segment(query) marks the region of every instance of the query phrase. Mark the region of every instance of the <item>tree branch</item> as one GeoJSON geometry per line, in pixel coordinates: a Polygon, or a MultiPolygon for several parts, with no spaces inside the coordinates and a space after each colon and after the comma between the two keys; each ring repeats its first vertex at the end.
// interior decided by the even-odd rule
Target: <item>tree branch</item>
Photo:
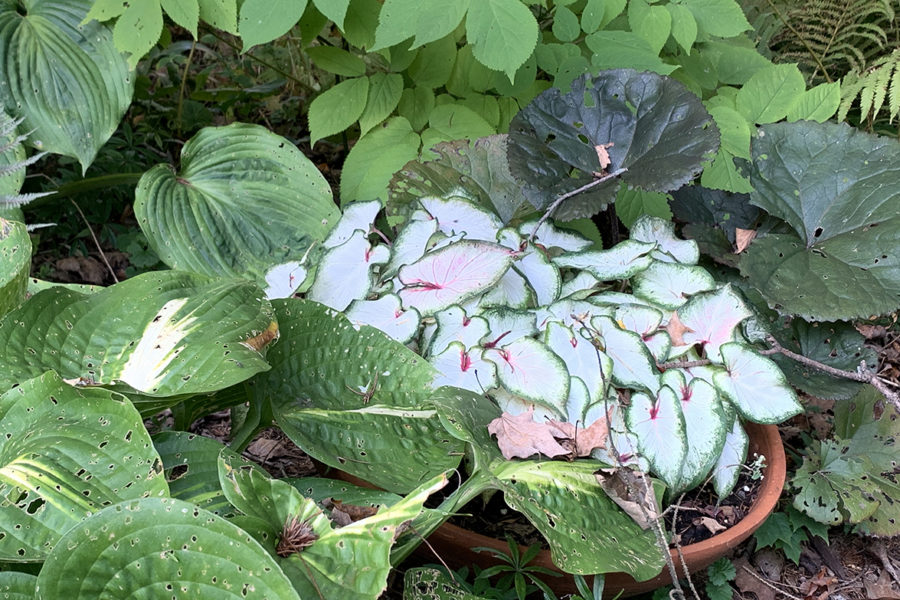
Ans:
{"type": "Polygon", "coordinates": [[[537,232],[540,227],[564,201],[570,198],[618,176],[629,170],[626,168],[621,168],[613,172],[598,178],[574,190],[564,193],[555,199],[542,216],[536,225],[529,238],[529,243],[533,242],[537,232]]]}

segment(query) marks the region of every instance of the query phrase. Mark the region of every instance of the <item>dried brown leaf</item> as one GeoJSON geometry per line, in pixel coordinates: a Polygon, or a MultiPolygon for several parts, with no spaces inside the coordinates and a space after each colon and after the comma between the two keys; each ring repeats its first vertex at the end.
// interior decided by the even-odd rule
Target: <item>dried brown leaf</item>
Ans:
{"type": "Polygon", "coordinates": [[[611,143],[596,145],[595,147],[600,165],[601,169],[601,173],[605,171],[611,162],[607,149],[613,147],[615,143],[609,142],[611,143]]]}
{"type": "Polygon", "coordinates": [[[750,244],[757,234],[757,230],[751,230],[736,228],[735,231],[735,245],[736,253],[739,254],[745,250],[750,244]]]}
{"type": "Polygon", "coordinates": [[[891,577],[887,570],[883,570],[877,581],[873,582],[864,579],[864,584],[868,600],[896,600],[900,599],[900,593],[894,590],[891,577]]]}
{"type": "Polygon", "coordinates": [[[565,440],[573,440],[574,456],[583,457],[589,456],[594,448],[604,448],[608,437],[608,422],[605,417],[594,421],[588,428],[580,429],[572,423],[550,420],[547,424],[551,429],[555,438],[565,440]]]}
{"type": "Polygon", "coordinates": [[[680,321],[677,311],[671,314],[667,325],[666,326],[666,330],[672,342],[672,346],[681,346],[685,345],[683,338],[683,334],[694,331],[685,325],[680,321]]]}
{"type": "Polygon", "coordinates": [[[505,459],[511,459],[515,457],[527,458],[536,454],[542,454],[548,457],[569,454],[569,451],[557,442],[547,424],[536,423],[533,419],[534,408],[532,407],[527,411],[515,416],[505,412],[499,417],[493,420],[488,426],[489,433],[497,436],[498,445],[505,459]]]}
{"type": "Polygon", "coordinates": [[[710,517],[701,517],[699,520],[701,525],[707,529],[710,533],[715,534],[718,532],[726,529],[726,527],[714,519],[710,517]]]}
{"type": "Polygon", "coordinates": [[[642,529],[648,529],[659,514],[652,486],[648,485],[640,473],[624,468],[611,468],[609,469],[600,469],[595,475],[599,484],[606,494],[636,522],[642,529]]]}

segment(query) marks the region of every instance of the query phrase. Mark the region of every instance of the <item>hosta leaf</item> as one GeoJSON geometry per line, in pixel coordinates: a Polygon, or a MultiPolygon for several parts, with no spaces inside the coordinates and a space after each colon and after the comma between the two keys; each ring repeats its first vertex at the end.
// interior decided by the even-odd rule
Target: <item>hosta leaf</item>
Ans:
{"type": "Polygon", "coordinates": [[[755,241],[741,257],[741,271],[763,294],[771,306],[781,311],[816,320],[848,319],[893,311],[900,297],[900,265],[895,258],[895,242],[900,233],[900,193],[893,184],[900,172],[900,144],[895,140],[870,135],[847,126],[829,123],[799,122],[764,126],[753,142],[753,161],[749,174],[755,190],[750,201],[789,223],[795,234],[770,235],[755,241]]]}
{"type": "Polygon", "coordinates": [[[182,147],[180,173],[165,165],[158,165],[143,175],[136,191],[135,212],[143,231],[155,252],[169,267],[213,276],[246,277],[264,285],[264,278],[271,267],[293,261],[301,262],[311,244],[322,241],[340,216],[333,203],[329,186],[313,164],[289,141],[257,125],[233,124],[225,127],[203,129],[182,147]]]}
{"type": "Polygon", "coordinates": [[[261,351],[279,332],[271,307],[257,287],[246,281],[215,279],[173,271],[159,271],[138,276],[87,296],[61,288],[46,290],[7,315],[0,324],[0,360],[6,366],[0,374],[0,388],[6,389],[16,383],[50,369],[58,371],[64,378],[108,386],[124,383],[123,390],[157,398],[207,393],[228,387],[269,368],[261,351]]]}
{"type": "Polygon", "coordinates": [[[534,402],[545,404],[555,408],[562,415],[566,414],[565,406],[569,390],[569,374],[563,361],[544,344],[532,338],[521,338],[499,348],[488,348],[482,356],[497,365],[498,379],[507,390],[534,402]]]}
{"type": "Polygon", "coordinates": [[[468,198],[462,195],[453,195],[449,197],[441,198],[432,196],[420,198],[419,203],[438,223],[438,229],[449,236],[463,234],[465,239],[474,240],[480,240],[493,242],[497,240],[497,234],[502,226],[497,216],[487,210],[480,208],[468,198]]]}
{"type": "Polygon", "coordinates": [[[349,320],[358,325],[366,324],[381,330],[392,338],[401,343],[409,341],[418,331],[420,322],[420,315],[415,309],[403,310],[398,296],[394,294],[388,294],[376,300],[356,300],[347,308],[346,313],[349,320]]]}
{"type": "MultiPolygon", "coordinates": [[[[601,171],[596,146],[609,143],[610,172],[620,168],[629,169],[620,178],[630,185],[650,191],[663,192],[679,188],[700,171],[702,163],[718,149],[718,135],[710,117],[697,97],[676,81],[653,73],[619,69],[601,72],[597,77],[585,76],[575,80],[569,94],[553,88],[540,95],[516,116],[510,126],[509,149],[510,168],[514,176],[525,184],[525,195],[536,208],[544,208],[557,196],[585,185],[594,178],[593,173],[601,171]],[[581,175],[569,177],[574,168],[581,175]]],[[[564,220],[590,215],[614,200],[620,181],[614,178],[564,203],[557,211],[556,218],[564,220]]]]}
{"type": "Polygon", "coordinates": [[[709,359],[716,363],[720,360],[719,351],[720,345],[733,341],[739,324],[753,314],[730,284],[715,291],[696,295],[678,309],[677,313],[680,321],[686,329],[681,337],[687,345],[700,344],[709,359]]]}
{"type": "Polygon", "coordinates": [[[6,600],[33,600],[35,597],[35,590],[37,582],[37,577],[28,573],[13,571],[0,572],[0,592],[6,600]]]}
{"type": "Polygon", "coordinates": [[[390,254],[389,248],[380,245],[372,247],[363,231],[357,230],[350,239],[339,246],[329,249],[319,261],[317,275],[307,295],[308,299],[319,302],[337,310],[344,310],[355,300],[364,299],[373,284],[373,266],[388,262],[390,254]]]}
{"type": "Polygon", "coordinates": [[[31,244],[30,237],[23,222],[9,221],[0,217],[0,318],[24,301],[31,265],[31,244]]]}
{"type": "Polygon", "coordinates": [[[391,180],[391,210],[401,211],[403,206],[414,204],[421,197],[437,195],[447,197],[452,195],[473,198],[480,206],[493,207],[504,223],[510,221],[524,201],[519,190],[519,185],[511,176],[506,157],[507,136],[503,134],[484,137],[473,141],[459,140],[440,143],[430,150],[439,157],[431,161],[413,161],[405,165],[391,180]]]}
{"type": "Polygon", "coordinates": [[[680,479],[687,453],[688,441],[679,399],[670,387],[662,386],[655,399],[643,393],[639,393],[631,395],[631,403],[625,413],[626,422],[629,430],[636,436],[639,451],[650,463],[653,473],[671,487],[676,487],[680,479]]]}
{"type": "Polygon", "coordinates": [[[514,255],[510,250],[496,244],[485,242],[464,240],[425,254],[418,262],[400,268],[399,278],[404,287],[398,291],[405,307],[415,307],[425,316],[453,305],[463,302],[484,292],[500,279],[513,262],[514,255]]]}
{"type": "Polygon", "coordinates": [[[760,355],[751,347],[738,343],[727,343],[719,347],[725,369],[713,375],[715,386],[734,406],[743,418],[760,423],[779,423],[803,411],[802,407],[797,400],[796,395],[779,368],[771,359],[760,355]]]}
{"type": "Polygon", "coordinates": [[[295,443],[316,459],[355,475],[387,490],[405,492],[415,487],[423,478],[457,467],[460,457],[451,454],[461,448],[448,438],[433,413],[429,401],[436,372],[424,359],[372,327],[353,325],[342,315],[318,303],[295,299],[274,301],[281,337],[266,356],[273,370],[255,380],[254,393],[257,399],[269,401],[279,425],[295,443]]]}
{"type": "Polygon", "coordinates": [[[637,274],[633,281],[633,294],[663,308],[676,309],[683,305],[689,297],[701,292],[710,291],[716,288],[716,283],[712,276],[702,266],[665,262],[653,262],[647,269],[637,274]]]}
{"type": "Polygon", "coordinates": [[[601,348],[613,361],[612,379],[621,386],[637,389],[645,389],[655,394],[659,390],[660,384],[658,371],[654,359],[638,334],[621,329],[609,316],[600,316],[592,318],[591,323],[602,338],[601,348]]]}
{"type": "Polygon", "coordinates": [[[601,281],[630,278],[648,267],[653,261],[649,254],[657,245],[628,239],[607,250],[575,252],[566,253],[554,258],[553,262],[559,266],[585,270],[601,281]]]}
{"type": "Polygon", "coordinates": [[[454,577],[439,569],[423,567],[408,568],[404,576],[404,593],[403,600],[484,600],[484,596],[477,596],[467,591],[462,587],[463,583],[458,581],[454,577]]]}
{"type": "Polygon", "coordinates": [[[153,448],[139,413],[123,396],[101,389],[79,389],[63,382],[57,374],[50,372],[24,383],[0,396],[0,493],[6,500],[0,510],[0,554],[5,561],[35,561],[44,559],[64,533],[101,508],[122,500],[169,495],[159,456],[153,448]]]}
{"type": "Polygon", "coordinates": [[[51,553],[38,579],[36,598],[59,598],[67,596],[77,600],[136,597],[166,597],[176,593],[196,598],[298,600],[299,596],[274,559],[247,533],[224,519],[184,501],[171,498],[146,498],[116,504],[101,511],[78,527],[73,527],[62,540],[57,552],[51,553]]]}
{"type": "Polygon", "coordinates": [[[742,426],[739,419],[735,418],[732,426],[726,435],[722,451],[713,469],[713,485],[717,495],[721,498],[728,497],[737,482],[743,464],[746,458],[749,445],[749,438],[742,426]]]}
{"type": "Polygon", "coordinates": [[[432,356],[428,361],[441,373],[434,382],[435,387],[452,386],[469,390],[478,393],[483,393],[498,385],[496,364],[482,357],[482,349],[478,347],[467,348],[464,344],[455,340],[445,347],[443,351],[432,356]]]}
{"type": "Polygon", "coordinates": [[[0,103],[15,116],[24,116],[23,130],[33,132],[28,142],[39,149],[77,158],[84,172],[115,129],[132,99],[134,79],[123,56],[115,47],[109,28],[95,20],[81,25],[91,7],[90,0],[50,0],[29,3],[23,8],[16,2],[4,2],[0,8],[0,64],[4,65],[0,81],[0,103]]]}

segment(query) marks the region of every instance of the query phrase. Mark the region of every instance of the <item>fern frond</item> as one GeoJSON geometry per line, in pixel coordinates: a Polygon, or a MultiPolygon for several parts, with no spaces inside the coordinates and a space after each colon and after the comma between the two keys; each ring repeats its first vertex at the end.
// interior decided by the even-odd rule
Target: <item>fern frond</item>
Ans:
{"type": "Polygon", "coordinates": [[[36,193],[23,193],[12,195],[0,195],[0,207],[5,208],[15,208],[24,206],[36,199],[54,194],[56,192],[38,192],[36,193]]]}
{"type": "Polygon", "coordinates": [[[844,77],[841,86],[842,97],[837,118],[843,121],[857,100],[860,113],[860,123],[873,122],[881,116],[882,109],[886,108],[888,124],[900,115],[900,49],[894,49],[891,54],[883,56],[875,61],[872,66],[864,71],[853,70],[844,77]]]}

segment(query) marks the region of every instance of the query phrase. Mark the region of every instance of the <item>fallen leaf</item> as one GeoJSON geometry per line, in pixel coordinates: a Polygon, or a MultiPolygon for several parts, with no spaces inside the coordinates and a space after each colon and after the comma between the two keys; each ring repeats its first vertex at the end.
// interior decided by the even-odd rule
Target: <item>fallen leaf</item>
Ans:
{"type": "Polygon", "coordinates": [[[710,533],[715,534],[718,532],[726,529],[726,527],[714,519],[710,517],[701,517],[699,520],[700,524],[707,529],[710,533]]]}
{"type": "Polygon", "coordinates": [[[607,149],[613,147],[615,143],[609,142],[611,143],[596,145],[595,147],[600,165],[601,169],[601,173],[604,172],[611,162],[607,149]]]}
{"type": "Polygon", "coordinates": [[[887,333],[887,328],[882,325],[860,324],[855,324],[855,327],[860,334],[864,336],[868,340],[884,337],[887,333]]]}
{"type": "Polygon", "coordinates": [[[799,590],[803,595],[805,600],[827,600],[836,586],[837,582],[837,578],[828,574],[830,573],[825,566],[822,566],[816,575],[801,583],[799,590]]]}
{"type": "Polygon", "coordinates": [[[552,457],[570,453],[557,442],[546,424],[537,423],[533,421],[534,408],[530,407],[528,411],[515,416],[505,412],[499,417],[493,420],[488,426],[489,433],[497,436],[498,445],[503,456],[508,460],[515,457],[527,458],[535,454],[542,454],[548,457],[552,457]]]}
{"type": "Polygon", "coordinates": [[[900,599],[900,593],[894,590],[891,577],[887,570],[882,570],[878,580],[873,582],[864,579],[864,584],[868,600],[896,600],[900,599]]]}
{"type": "Polygon", "coordinates": [[[608,435],[608,422],[606,418],[596,419],[588,428],[580,429],[572,423],[550,420],[547,424],[556,439],[573,440],[574,452],[575,456],[582,457],[589,456],[595,448],[604,448],[608,435]]]}
{"type": "Polygon", "coordinates": [[[736,228],[735,231],[735,243],[736,253],[739,254],[748,247],[757,234],[757,230],[751,230],[736,228]]]}
{"type": "Polygon", "coordinates": [[[652,486],[648,484],[646,479],[638,472],[625,468],[611,468],[609,469],[601,469],[595,473],[598,483],[610,499],[626,512],[641,528],[648,529],[659,516],[659,512],[652,486]]]}
{"type": "Polygon", "coordinates": [[[672,342],[672,346],[681,346],[685,345],[683,338],[684,333],[693,332],[694,330],[684,325],[680,320],[677,311],[672,313],[666,326],[666,330],[672,342]]]}
{"type": "Polygon", "coordinates": [[[750,593],[754,594],[758,600],[776,600],[776,592],[772,585],[767,585],[754,571],[746,557],[743,557],[734,562],[737,573],[734,583],[741,592],[745,594],[750,593]]]}
{"type": "Polygon", "coordinates": [[[378,510],[377,507],[346,504],[339,500],[334,500],[330,498],[326,498],[322,503],[326,508],[331,510],[331,520],[336,524],[343,527],[376,514],[378,510]]]}

